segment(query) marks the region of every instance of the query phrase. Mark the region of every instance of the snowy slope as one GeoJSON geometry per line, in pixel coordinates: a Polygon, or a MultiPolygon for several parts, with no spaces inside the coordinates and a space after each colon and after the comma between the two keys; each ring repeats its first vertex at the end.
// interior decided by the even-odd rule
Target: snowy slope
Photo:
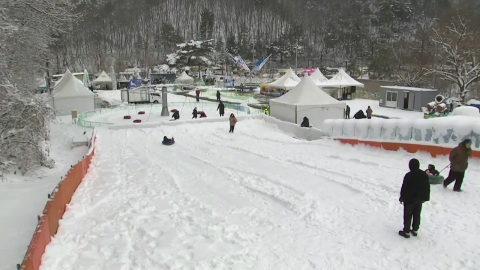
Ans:
{"type": "Polygon", "coordinates": [[[419,237],[406,240],[396,234],[402,226],[402,208],[398,201],[398,192],[410,158],[418,157],[424,166],[431,162],[441,167],[448,162],[445,158],[434,159],[421,154],[416,155],[371,149],[352,148],[329,140],[307,142],[291,138],[279,131],[277,127],[260,120],[247,120],[238,122],[235,135],[227,133],[228,123],[189,124],[148,129],[112,130],[100,129],[94,164],[76,193],[64,216],[58,234],[47,248],[41,269],[317,269],[480,269],[479,228],[480,186],[476,181],[480,176],[480,163],[473,161],[465,179],[464,193],[458,194],[436,185],[432,187],[432,201],[424,205],[423,221],[419,237]],[[163,147],[160,142],[163,135],[174,136],[177,144],[163,147]]]}
{"type": "MultiPolygon", "coordinates": [[[[71,118],[65,117],[59,117],[51,126],[50,156],[55,160],[55,168],[51,169],[41,169],[25,176],[9,174],[5,177],[4,181],[0,182],[0,215],[1,219],[0,224],[0,270],[8,270],[15,269],[16,263],[21,263],[34,232],[37,224],[37,215],[41,214],[48,199],[47,194],[51,193],[61,179],[70,168],[70,166],[76,164],[88,151],[87,147],[70,148],[71,139],[80,136],[84,136],[83,133],[86,129],[71,123],[71,118]]],[[[91,130],[88,130],[86,136],[91,137],[91,130]]]]}

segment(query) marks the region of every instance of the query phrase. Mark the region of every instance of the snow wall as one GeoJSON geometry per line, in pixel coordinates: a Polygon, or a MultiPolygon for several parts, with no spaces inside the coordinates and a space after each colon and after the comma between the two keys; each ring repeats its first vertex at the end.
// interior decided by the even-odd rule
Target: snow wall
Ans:
{"type": "Polygon", "coordinates": [[[396,150],[403,148],[409,152],[424,151],[429,152],[434,156],[448,154],[451,149],[464,139],[468,138],[472,139],[473,157],[480,157],[480,119],[475,117],[459,116],[450,116],[448,117],[425,119],[364,119],[356,120],[352,119],[344,120],[346,119],[325,120],[323,127],[323,131],[331,137],[345,143],[354,144],[365,144],[376,147],[381,147],[387,150],[396,150]]]}
{"type": "MultiPolygon", "coordinates": [[[[293,123],[282,121],[267,115],[261,114],[255,115],[237,116],[239,123],[237,124],[239,129],[241,126],[241,121],[249,119],[262,119],[267,122],[275,125],[281,130],[287,134],[299,139],[310,140],[318,140],[327,135],[321,130],[314,128],[303,128],[293,123]]],[[[227,126],[228,118],[222,118],[217,117],[213,118],[203,118],[197,119],[162,122],[141,123],[135,124],[126,124],[112,125],[107,127],[113,130],[135,128],[152,128],[164,125],[180,125],[188,123],[195,124],[217,122],[225,122],[227,126]]]]}
{"type": "Polygon", "coordinates": [[[41,264],[41,260],[47,246],[50,242],[52,238],[56,234],[59,227],[59,221],[62,217],[73,195],[87,173],[89,167],[92,159],[95,153],[95,132],[94,132],[88,153],[85,157],[76,164],[72,165],[70,169],[60,182],[55,188],[51,194],[48,194],[48,200],[41,215],[38,216],[38,223],[31,241],[28,247],[24,258],[21,264],[17,264],[17,270],[38,270],[41,264]]]}

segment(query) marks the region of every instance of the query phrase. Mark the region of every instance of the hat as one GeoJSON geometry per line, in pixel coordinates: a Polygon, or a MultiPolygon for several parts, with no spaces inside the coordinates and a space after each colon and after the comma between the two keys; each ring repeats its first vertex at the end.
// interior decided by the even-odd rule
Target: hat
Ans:
{"type": "Polygon", "coordinates": [[[470,139],[465,139],[465,141],[464,139],[462,143],[465,144],[472,144],[472,140],[470,139]]]}

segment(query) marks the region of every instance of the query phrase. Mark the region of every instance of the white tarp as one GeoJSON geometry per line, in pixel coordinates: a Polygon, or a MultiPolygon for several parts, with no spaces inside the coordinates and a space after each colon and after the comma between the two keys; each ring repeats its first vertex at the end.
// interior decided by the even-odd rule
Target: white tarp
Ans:
{"type": "Polygon", "coordinates": [[[352,78],[347,74],[343,68],[340,68],[337,74],[329,80],[327,82],[323,82],[320,86],[336,88],[351,87],[351,86],[360,87],[364,87],[364,84],[361,83],[352,78]]]}
{"type": "Polygon", "coordinates": [[[180,76],[175,79],[175,83],[180,84],[192,84],[194,83],[194,79],[191,77],[184,71],[180,76]]]}
{"type": "Polygon", "coordinates": [[[305,116],[310,119],[310,124],[315,127],[320,128],[323,123],[326,119],[344,119],[344,111],[346,104],[333,98],[320,89],[312,80],[309,76],[305,76],[298,85],[282,96],[274,99],[270,99],[270,115],[280,120],[300,124],[305,116]]]}
{"type": "Polygon", "coordinates": [[[271,83],[267,84],[266,88],[275,88],[288,90],[294,88],[301,80],[293,71],[291,68],[287,73],[277,80],[271,83]]]}
{"type": "Polygon", "coordinates": [[[91,111],[95,109],[95,98],[94,93],[89,90],[80,80],[73,76],[71,72],[67,68],[67,70],[60,81],[58,81],[53,90],[52,102],[52,106],[59,112],[59,115],[67,115],[71,114],[71,111],[77,111],[79,114],[87,111],[91,111]]]}

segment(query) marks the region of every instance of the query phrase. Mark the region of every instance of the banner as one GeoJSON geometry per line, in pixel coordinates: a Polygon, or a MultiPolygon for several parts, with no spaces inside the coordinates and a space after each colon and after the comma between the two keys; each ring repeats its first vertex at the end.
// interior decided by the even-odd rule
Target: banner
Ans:
{"type": "Polygon", "coordinates": [[[267,62],[271,56],[270,54],[267,58],[263,59],[263,56],[261,57],[260,58],[257,62],[257,63],[254,68],[253,67],[252,73],[258,73],[263,67],[267,62]]]}
{"type": "Polygon", "coordinates": [[[250,70],[249,68],[244,61],[241,56],[234,56],[227,52],[226,52],[227,54],[231,59],[234,63],[235,64],[243,69],[248,72],[250,72],[250,70]]]}

